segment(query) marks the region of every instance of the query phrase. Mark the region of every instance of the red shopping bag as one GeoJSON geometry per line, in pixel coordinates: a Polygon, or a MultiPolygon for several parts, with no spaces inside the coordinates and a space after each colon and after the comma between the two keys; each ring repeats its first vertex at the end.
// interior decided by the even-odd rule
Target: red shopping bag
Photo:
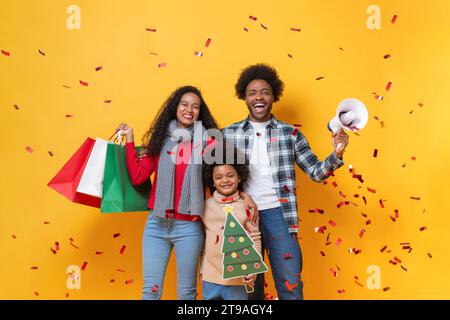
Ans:
{"type": "Polygon", "coordinates": [[[101,203],[101,199],[99,198],[83,194],[76,191],[87,163],[90,153],[96,141],[88,137],[81,146],[56,175],[47,185],[73,202],[89,206],[100,208],[101,203]]]}

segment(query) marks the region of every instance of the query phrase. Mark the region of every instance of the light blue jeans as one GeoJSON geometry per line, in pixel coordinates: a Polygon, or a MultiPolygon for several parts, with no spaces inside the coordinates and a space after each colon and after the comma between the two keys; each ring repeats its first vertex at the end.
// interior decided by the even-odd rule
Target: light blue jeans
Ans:
{"type": "Polygon", "coordinates": [[[177,273],[177,296],[178,300],[196,300],[196,287],[198,266],[200,257],[204,243],[204,233],[201,221],[187,221],[157,217],[150,213],[144,229],[143,240],[143,289],[142,300],[157,300],[161,298],[162,292],[162,287],[167,266],[173,247],[175,251],[177,273]]]}
{"type": "Polygon", "coordinates": [[[248,300],[248,295],[244,285],[240,286],[223,285],[212,283],[206,281],[202,281],[202,292],[203,300],[248,300]]]}

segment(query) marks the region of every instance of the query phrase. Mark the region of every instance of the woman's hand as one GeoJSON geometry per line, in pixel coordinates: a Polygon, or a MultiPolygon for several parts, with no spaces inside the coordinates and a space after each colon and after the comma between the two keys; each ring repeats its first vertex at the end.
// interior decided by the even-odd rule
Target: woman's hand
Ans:
{"type": "Polygon", "coordinates": [[[134,141],[134,136],[133,129],[126,124],[125,123],[121,123],[116,130],[117,131],[121,130],[123,135],[127,136],[126,137],[126,141],[129,142],[130,142],[134,141]]]}
{"type": "Polygon", "coordinates": [[[250,211],[250,215],[249,218],[252,222],[254,224],[258,225],[259,221],[259,213],[256,205],[252,198],[247,194],[243,192],[239,192],[240,197],[244,200],[244,205],[245,209],[250,211]]]}

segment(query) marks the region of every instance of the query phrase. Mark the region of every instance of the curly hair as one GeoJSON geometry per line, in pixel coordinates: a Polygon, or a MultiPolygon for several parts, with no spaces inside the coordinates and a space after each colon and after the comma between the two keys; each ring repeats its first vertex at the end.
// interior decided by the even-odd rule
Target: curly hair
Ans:
{"type": "Polygon", "coordinates": [[[235,85],[236,96],[240,99],[245,100],[246,94],[246,89],[249,83],[254,80],[259,79],[264,80],[271,86],[274,97],[274,102],[277,102],[282,95],[284,87],[284,84],[281,80],[275,68],[263,63],[258,64],[249,66],[242,71],[235,85]]]}
{"type": "Polygon", "coordinates": [[[207,129],[218,128],[217,124],[211,113],[198,88],[191,86],[184,86],[176,89],[163,104],[147,132],[143,135],[142,144],[148,155],[155,156],[159,155],[163,145],[165,134],[171,120],[177,119],[176,112],[177,114],[177,109],[183,95],[187,93],[195,93],[200,99],[200,108],[199,117],[197,121],[201,121],[203,126],[207,129]]]}
{"type": "Polygon", "coordinates": [[[243,192],[243,185],[247,182],[249,175],[249,167],[248,162],[244,154],[240,150],[235,147],[227,148],[227,144],[229,146],[224,139],[223,144],[223,153],[221,157],[215,155],[215,162],[209,164],[203,163],[203,180],[204,186],[208,187],[211,194],[217,189],[214,186],[213,176],[214,168],[218,166],[226,165],[230,165],[234,167],[241,181],[238,185],[238,190],[243,192]],[[233,152],[233,159],[227,159],[227,152],[233,152]]]}

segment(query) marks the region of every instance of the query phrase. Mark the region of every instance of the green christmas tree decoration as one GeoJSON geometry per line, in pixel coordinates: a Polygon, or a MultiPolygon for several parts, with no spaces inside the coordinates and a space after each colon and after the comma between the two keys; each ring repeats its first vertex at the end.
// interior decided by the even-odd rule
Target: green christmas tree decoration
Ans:
{"type": "Polygon", "coordinates": [[[223,242],[221,251],[223,255],[223,279],[230,279],[252,274],[267,272],[268,270],[261,256],[256,249],[253,241],[250,236],[232,213],[234,207],[230,206],[227,206],[223,208],[226,215],[226,221],[223,233],[223,242]]]}

